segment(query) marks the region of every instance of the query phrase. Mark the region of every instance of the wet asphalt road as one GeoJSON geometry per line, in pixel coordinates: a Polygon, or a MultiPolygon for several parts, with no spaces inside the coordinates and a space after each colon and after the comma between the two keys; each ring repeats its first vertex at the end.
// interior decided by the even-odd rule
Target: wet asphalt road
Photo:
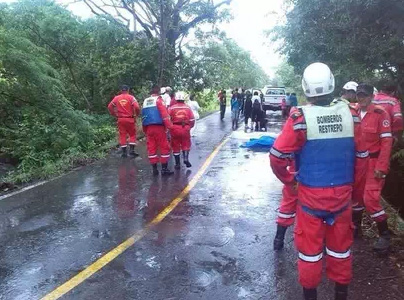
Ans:
{"type": "MultiPolygon", "coordinates": [[[[189,170],[183,169],[170,178],[152,177],[143,143],[139,147],[141,159],[122,159],[117,152],[103,160],[33,189],[0,201],[0,299],[39,299],[66,281],[146,225],[180,193],[216,146],[230,133],[232,137],[220,151],[204,175],[178,207],[141,240],[97,273],[65,295],[62,299],[280,299],[301,299],[301,290],[297,282],[296,267],[296,254],[293,246],[292,229],[288,231],[285,250],[277,254],[271,249],[275,230],[276,211],[281,195],[281,184],[270,171],[267,152],[255,152],[240,148],[240,144],[257,134],[246,134],[241,129],[231,134],[229,115],[222,123],[217,113],[199,121],[191,157],[193,167],[189,170]]],[[[319,299],[331,299],[332,285],[324,280],[319,299]]],[[[279,132],[281,125],[279,117],[271,115],[269,125],[271,133],[279,132]]],[[[373,299],[371,291],[367,297],[361,292],[361,299],[373,299]]]]}

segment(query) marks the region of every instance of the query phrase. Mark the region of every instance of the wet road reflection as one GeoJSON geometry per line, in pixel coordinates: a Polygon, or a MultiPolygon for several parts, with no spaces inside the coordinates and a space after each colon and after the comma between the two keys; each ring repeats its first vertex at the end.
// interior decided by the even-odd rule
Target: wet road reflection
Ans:
{"type": "MultiPolygon", "coordinates": [[[[255,299],[294,300],[300,298],[301,292],[296,273],[296,255],[293,245],[292,230],[288,230],[284,251],[276,253],[271,249],[275,230],[275,222],[282,186],[271,171],[267,151],[256,151],[240,148],[242,143],[262,135],[276,136],[280,132],[283,122],[278,113],[268,112],[268,132],[244,132],[243,123],[238,131],[232,132],[229,116],[222,123],[217,113],[200,121],[191,154],[192,169],[183,168],[170,178],[152,176],[144,146],[139,146],[140,158],[123,160],[116,155],[27,192],[8,198],[0,203],[0,299],[38,299],[81,271],[98,258],[144,227],[160,213],[185,187],[215,147],[230,132],[231,138],[214,159],[204,175],[178,206],[143,238],[90,278],[65,295],[62,299],[213,299],[217,300],[238,299],[255,299]]],[[[318,291],[323,295],[332,295],[332,285],[327,283],[318,291]]],[[[378,299],[369,292],[366,299],[378,299]]]]}
{"type": "MultiPolygon", "coordinates": [[[[146,237],[103,270],[94,276],[91,282],[86,282],[71,293],[71,297],[86,298],[102,290],[103,296],[118,292],[118,296],[128,299],[296,299],[296,293],[300,293],[295,274],[295,255],[291,241],[291,234],[287,235],[287,244],[282,259],[277,258],[271,248],[275,227],[276,211],[281,193],[281,185],[269,169],[268,153],[251,151],[238,147],[257,133],[245,134],[241,127],[237,132],[232,133],[232,138],[219,153],[205,175],[184,201],[160,224],[146,237]]],[[[145,222],[151,220],[167,203],[163,200],[165,193],[175,190],[179,179],[174,176],[170,179],[158,178],[152,181],[147,196],[147,206],[144,211],[145,222]]],[[[274,124],[282,124],[274,117],[274,124]]],[[[271,132],[258,134],[275,134],[271,132]]]]}

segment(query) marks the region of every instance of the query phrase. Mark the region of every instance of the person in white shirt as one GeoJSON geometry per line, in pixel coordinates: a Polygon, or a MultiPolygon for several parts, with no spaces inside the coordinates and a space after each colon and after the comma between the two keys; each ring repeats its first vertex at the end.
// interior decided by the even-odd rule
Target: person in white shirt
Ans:
{"type": "Polygon", "coordinates": [[[200,107],[198,103],[195,99],[195,95],[193,94],[191,94],[189,98],[189,100],[188,104],[190,107],[194,115],[195,119],[195,124],[193,128],[191,130],[191,136],[194,137],[195,137],[195,130],[197,125],[197,121],[200,117],[199,113],[200,107]]]}
{"type": "Polygon", "coordinates": [[[161,94],[161,96],[164,102],[166,107],[169,107],[171,104],[171,98],[169,94],[171,88],[169,87],[163,87],[160,92],[161,94]]]}

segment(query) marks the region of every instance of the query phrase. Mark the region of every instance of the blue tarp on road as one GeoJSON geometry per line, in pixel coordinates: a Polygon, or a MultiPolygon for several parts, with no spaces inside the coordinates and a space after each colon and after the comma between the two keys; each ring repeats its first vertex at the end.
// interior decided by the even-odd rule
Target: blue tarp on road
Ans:
{"type": "Polygon", "coordinates": [[[257,139],[255,138],[250,139],[250,141],[240,146],[240,147],[245,148],[258,148],[260,149],[265,148],[269,149],[273,146],[275,139],[274,137],[268,136],[263,136],[257,139]]]}

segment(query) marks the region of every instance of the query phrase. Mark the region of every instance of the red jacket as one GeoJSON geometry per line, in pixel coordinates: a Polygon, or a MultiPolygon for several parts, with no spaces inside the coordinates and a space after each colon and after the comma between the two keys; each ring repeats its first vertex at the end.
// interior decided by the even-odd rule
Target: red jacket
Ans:
{"type": "Polygon", "coordinates": [[[113,98],[113,100],[109,103],[108,108],[110,114],[118,118],[130,118],[137,117],[140,113],[140,108],[138,103],[134,96],[133,96],[128,93],[123,93],[113,98]]]}
{"type": "Polygon", "coordinates": [[[371,103],[368,110],[361,123],[363,140],[366,148],[369,152],[371,158],[377,158],[376,169],[377,170],[387,173],[389,166],[390,157],[392,146],[392,137],[389,114],[380,106],[371,103]]]}
{"type": "Polygon", "coordinates": [[[195,122],[195,118],[193,113],[190,107],[186,104],[182,102],[177,102],[177,103],[170,107],[168,111],[169,114],[171,118],[172,123],[175,125],[189,125],[191,128],[194,127],[195,122]]]}
{"type": "Polygon", "coordinates": [[[384,109],[389,115],[392,123],[391,125],[391,129],[393,133],[398,131],[402,131],[404,127],[403,120],[403,118],[401,108],[401,104],[399,100],[387,94],[381,92],[376,95],[375,96],[373,103],[377,105],[382,106],[384,109]]]}
{"type": "MultiPolygon", "coordinates": [[[[330,211],[336,211],[347,205],[347,202],[353,197],[360,197],[359,193],[363,177],[365,176],[367,164],[367,152],[363,144],[361,137],[361,132],[360,119],[355,110],[350,108],[354,121],[354,137],[356,153],[355,168],[353,190],[351,185],[346,185],[333,187],[317,188],[306,186],[299,184],[298,189],[298,196],[301,203],[313,209],[318,209],[330,211]],[[350,193],[354,192],[354,196],[350,193]]],[[[286,185],[290,185],[295,183],[295,175],[286,168],[290,165],[295,153],[301,151],[307,140],[307,131],[305,127],[306,122],[303,114],[298,110],[292,113],[286,122],[281,133],[276,140],[273,147],[270,152],[270,160],[272,169],[275,175],[286,185]]]]}

